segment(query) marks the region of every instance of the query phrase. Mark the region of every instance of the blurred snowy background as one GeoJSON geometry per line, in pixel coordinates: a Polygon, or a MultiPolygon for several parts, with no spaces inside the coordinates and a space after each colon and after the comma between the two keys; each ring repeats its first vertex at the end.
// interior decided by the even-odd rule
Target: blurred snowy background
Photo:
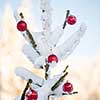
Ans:
{"type": "MultiPolygon", "coordinates": [[[[52,28],[56,27],[63,23],[65,17],[66,9],[70,9],[73,15],[74,14],[77,18],[77,24],[74,26],[67,26],[71,28],[64,30],[67,32],[68,36],[76,30],[82,21],[86,23],[88,27],[86,32],[79,45],[68,59],[60,63],[58,69],[54,70],[54,73],[59,73],[59,71],[63,70],[66,65],[69,64],[69,75],[67,76],[67,80],[69,80],[73,83],[74,87],[79,93],[76,95],[70,96],[66,96],[62,98],[59,99],[61,100],[65,99],[72,100],[100,100],[100,77],[99,79],[100,73],[100,44],[99,46],[100,40],[100,27],[99,29],[100,24],[99,20],[100,16],[99,9],[100,9],[99,5],[100,1],[98,0],[83,0],[76,0],[78,1],[70,0],[62,0],[56,1],[58,0],[52,0],[51,4],[53,9],[52,16],[53,23],[52,24],[52,28]]],[[[23,12],[27,20],[28,26],[31,31],[40,31],[41,29],[41,20],[40,22],[41,14],[39,0],[0,0],[0,23],[1,21],[0,28],[0,100],[12,100],[22,91],[25,86],[25,82],[15,75],[14,71],[17,66],[22,66],[33,71],[35,73],[40,75],[42,74],[43,76],[43,72],[40,70],[35,70],[33,66],[21,51],[22,47],[25,42],[25,41],[20,32],[17,31],[16,26],[16,22],[13,16],[14,11],[18,8],[23,12]]],[[[60,42],[64,40],[65,36],[64,34],[60,42]]]]}

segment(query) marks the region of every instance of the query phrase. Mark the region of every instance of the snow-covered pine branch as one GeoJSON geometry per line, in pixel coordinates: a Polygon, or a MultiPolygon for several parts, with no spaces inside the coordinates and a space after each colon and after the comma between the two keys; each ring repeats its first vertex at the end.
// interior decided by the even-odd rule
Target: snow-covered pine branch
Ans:
{"type": "Polygon", "coordinates": [[[25,44],[23,47],[23,51],[22,49],[23,52],[26,56],[33,64],[35,68],[45,67],[43,66],[47,63],[45,62],[46,56],[39,56],[35,51],[30,44],[25,44]]]}
{"type": "Polygon", "coordinates": [[[61,25],[56,28],[51,32],[50,31],[50,35],[47,40],[49,45],[53,48],[56,46],[59,40],[63,34],[64,33],[64,29],[61,27],[64,25],[61,25]]]}
{"type": "Polygon", "coordinates": [[[52,17],[51,19],[52,16],[51,11],[52,13],[52,9],[50,5],[51,0],[40,0],[40,7],[42,12],[42,16],[41,17],[43,30],[46,37],[48,37],[50,33],[51,29],[52,17]]]}
{"type": "Polygon", "coordinates": [[[21,67],[17,67],[15,71],[16,75],[19,76],[24,80],[29,81],[27,80],[32,79],[33,83],[33,87],[37,88],[35,87],[37,87],[37,82],[41,87],[44,83],[44,79],[40,78],[39,76],[35,75],[30,71],[25,68],[21,67]]]}
{"type": "Polygon", "coordinates": [[[35,52],[35,51],[30,44],[24,44],[23,48],[22,52],[23,50],[23,52],[34,65],[35,60],[40,56],[35,52]]]}
{"type": "Polygon", "coordinates": [[[80,40],[84,34],[86,30],[87,27],[86,26],[84,23],[82,23],[77,31],[72,34],[66,41],[59,46],[54,48],[53,50],[56,55],[57,55],[60,60],[65,59],[69,56],[80,42],[80,40]]]}

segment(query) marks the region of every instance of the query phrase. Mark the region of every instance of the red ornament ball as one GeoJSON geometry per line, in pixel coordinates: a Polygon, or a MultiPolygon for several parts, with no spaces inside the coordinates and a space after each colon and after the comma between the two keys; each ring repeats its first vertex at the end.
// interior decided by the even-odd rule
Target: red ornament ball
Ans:
{"type": "Polygon", "coordinates": [[[25,31],[27,29],[27,25],[25,21],[19,21],[17,24],[17,29],[20,31],[25,31]]]}
{"type": "Polygon", "coordinates": [[[27,92],[26,96],[26,100],[37,100],[38,96],[37,92],[33,90],[31,90],[27,92]]]}
{"type": "Polygon", "coordinates": [[[72,15],[68,16],[68,18],[66,20],[67,23],[71,25],[74,25],[75,24],[77,19],[76,18],[75,16],[72,15]]]}
{"type": "Polygon", "coordinates": [[[57,64],[58,60],[58,59],[56,55],[52,54],[48,56],[48,63],[52,63],[52,61],[55,61],[57,64]]]}
{"type": "Polygon", "coordinates": [[[63,85],[63,90],[64,92],[68,92],[69,93],[73,91],[73,85],[71,83],[67,82],[63,85]]]}

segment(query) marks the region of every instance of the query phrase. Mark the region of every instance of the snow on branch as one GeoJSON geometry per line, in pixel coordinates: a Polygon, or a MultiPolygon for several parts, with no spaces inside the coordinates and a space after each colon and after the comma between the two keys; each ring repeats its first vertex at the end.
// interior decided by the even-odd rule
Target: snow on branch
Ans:
{"type": "Polygon", "coordinates": [[[52,15],[51,13],[52,9],[50,5],[51,0],[40,0],[40,6],[42,13],[41,19],[42,21],[42,26],[46,37],[48,37],[49,33],[51,30],[51,25],[52,21],[51,16],[52,18],[51,14],[52,15]]]}
{"type": "Polygon", "coordinates": [[[55,54],[60,58],[58,59],[64,59],[68,57],[73,51],[80,42],[80,40],[84,34],[86,30],[87,27],[86,26],[84,23],[82,23],[77,31],[70,36],[64,43],[54,49],[55,54]]]}
{"type": "Polygon", "coordinates": [[[24,80],[29,81],[27,80],[32,79],[34,85],[37,85],[35,84],[39,83],[39,85],[43,85],[44,79],[40,78],[39,76],[35,75],[30,71],[26,69],[21,67],[17,67],[15,71],[16,75],[19,76],[24,80]]]}

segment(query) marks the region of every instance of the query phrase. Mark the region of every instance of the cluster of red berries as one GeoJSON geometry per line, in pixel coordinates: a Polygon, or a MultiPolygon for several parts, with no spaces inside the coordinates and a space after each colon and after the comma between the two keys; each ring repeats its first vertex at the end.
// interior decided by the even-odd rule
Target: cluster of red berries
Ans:
{"type": "MultiPolygon", "coordinates": [[[[26,100],[37,100],[38,96],[38,93],[34,90],[30,90],[30,91],[26,93],[26,100]]],[[[69,93],[73,91],[73,85],[71,83],[67,82],[63,85],[63,87],[62,88],[64,92],[65,92],[69,93]]]]}

